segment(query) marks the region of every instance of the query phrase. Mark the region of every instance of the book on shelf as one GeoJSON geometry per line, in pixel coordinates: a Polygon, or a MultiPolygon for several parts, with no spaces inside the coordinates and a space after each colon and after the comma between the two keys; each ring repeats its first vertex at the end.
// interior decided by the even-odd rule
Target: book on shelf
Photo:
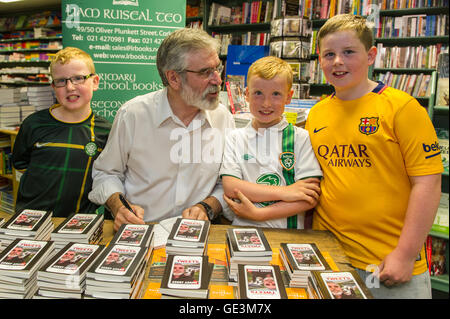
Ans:
{"type": "Polygon", "coordinates": [[[26,209],[21,212],[15,214],[4,224],[0,228],[0,239],[3,244],[9,244],[17,238],[40,240],[50,240],[50,234],[54,228],[53,223],[51,219],[52,215],[52,211],[46,211],[26,209]]]}
{"type": "Polygon", "coordinates": [[[37,272],[37,285],[39,289],[36,297],[55,298],[81,298],[85,288],[85,279],[87,270],[104,249],[104,245],[95,245],[76,243],[69,243],[44,264],[37,272]]]}
{"type": "Polygon", "coordinates": [[[449,52],[440,53],[438,57],[437,70],[437,81],[436,96],[436,100],[435,105],[440,106],[449,106],[449,52]]]}
{"type": "Polygon", "coordinates": [[[308,283],[308,278],[313,270],[331,270],[331,268],[318,248],[316,244],[312,243],[280,243],[280,257],[289,277],[289,283],[290,287],[307,287],[308,283]]]}
{"type": "Polygon", "coordinates": [[[206,245],[210,227],[210,221],[196,220],[181,218],[177,218],[167,239],[166,248],[167,254],[178,254],[189,251],[190,254],[199,255],[203,255],[206,250],[206,245]]]}
{"type": "Polygon", "coordinates": [[[431,230],[436,233],[440,234],[444,236],[449,236],[449,194],[447,193],[441,193],[440,201],[434,221],[431,230]]]}
{"type": "Polygon", "coordinates": [[[449,132],[448,128],[435,128],[438,139],[439,147],[441,154],[442,163],[444,168],[444,173],[449,173],[449,132]]]}
{"type": "Polygon", "coordinates": [[[310,292],[308,291],[312,300],[314,296],[318,299],[373,299],[373,296],[367,288],[358,274],[354,269],[350,271],[335,272],[331,271],[312,271],[310,292]]]}
{"type": "Polygon", "coordinates": [[[243,299],[288,299],[280,270],[278,265],[244,265],[240,264],[238,267],[238,298],[243,299]]]}
{"type": "Polygon", "coordinates": [[[147,248],[143,246],[132,246],[128,245],[112,244],[106,248],[88,270],[86,276],[86,283],[85,296],[92,298],[116,298],[131,299],[138,298],[142,292],[142,286],[146,263],[145,259],[147,248]]]}
{"type": "Polygon", "coordinates": [[[55,246],[58,250],[65,246],[69,242],[74,242],[90,244],[98,244],[103,237],[103,232],[104,214],[94,214],[72,213],[58,226],[55,228],[51,234],[51,240],[55,241],[55,246]]]}
{"type": "Polygon", "coordinates": [[[53,249],[53,242],[49,241],[41,241],[21,239],[16,239],[0,253],[0,274],[2,281],[7,283],[0,291],[0,298],[16,298],[20,299],[31,298],[37,290],[36,281],[36,273],[40,266],[51,256],[53,249]]]}
{"type": "Polygon", "coordinates": [[[427,241],[427,248],[430,252],[429,257],[429,269],[430,275],[435,276],[439,276],[447,273],[446,268],[447,270],[446,259],[446,252],[448,241],[448,239],[441,238],[430,236],[428,236],[427,241]]]}
{"type": "Polygon", "coordinates": [[[245,76],[241,75],[227,75],[226,88],[230,105],[230,109],[233,114],[243,112],[249,112],[249,109],[245,99],[245,76]]]}
{"type": "Polygon", "coordinates": [[[208,25],[215,25],[230,24],[231,18],[231,8],[227,6],[214,2],[211,5],[209,15],[208,25]]]}
{"type": "Polygon", "coordinates": [[[203,256],[168,255],[166,265],[160,288],[160,294],[178,297],[197,298],[207,299],[208,295],[208,288],[213,268],[213,264],[208,262],[208,256],[203,256]]]}

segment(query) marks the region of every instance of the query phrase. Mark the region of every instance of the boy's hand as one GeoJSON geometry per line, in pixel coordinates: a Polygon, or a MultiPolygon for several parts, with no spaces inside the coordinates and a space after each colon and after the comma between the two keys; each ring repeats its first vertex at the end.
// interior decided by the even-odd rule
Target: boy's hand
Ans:
{"type": "Polygon", "coordinates": [[[288,186],[284,187],[281,200],[288,202],[299,201],[305,201],[313,205],[318,201],[320,194],[320,180],[316,178],[308,178],[303,180],[300,180],[288,186]]]}
{"type": "Polygon", "coordinates": [[[145,224],[144,220],[143,219],[144,214],[144,210],[142,207],[135,205],[130,205],[133,210],[136,214],[136,215],[129,211],[125,206],[121,206],[117,211],[115,215],[114,224],[114,231],[118,230],[122,224],[145,224]]]}
{"type": "Polygon", "coordinates": [[[415,258],[408,258],[404,256],[398,251],[394,249],[390,254],[386,256],[379,266],[379,278],[381,283],[388,287],[405,283],[411,280],[412,274],[414,268],[415,258]]]}
{"type": "Polygon", "coordinates": [[[236,202],[231,199],[224,194],[224,199],[236,215],[239,217],[246,219],[257,221],[263,220],[258,212],[259,209],[239,190],[235,190],[236,195],[240,202],[236,202]]]}

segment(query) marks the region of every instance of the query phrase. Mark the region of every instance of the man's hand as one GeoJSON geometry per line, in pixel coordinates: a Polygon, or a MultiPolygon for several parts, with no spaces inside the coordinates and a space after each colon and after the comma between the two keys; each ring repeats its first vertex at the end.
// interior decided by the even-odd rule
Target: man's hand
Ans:
{"type": "Polygon", "coordinates": [[[191,219],[201,220],[205,220],[208,221],[209,219],[207,215],[206,211],[202,205],[198,204],[195,205],[190,207],[182,211],[182,218],[191,219]]]}
{"type": "Polygon", "coordinates": [[[117,211],[115,215],[114,224],[114,231],[118,230],[122,224],[145,224],[144,219],[143,221],[144,214],[144,210],[142,207],[135,205],[130,205],[133,210],[136,213],[134,214],[128,210],[125,206],[121,206],[117,211]]]}
{"type": "Polygon", "coordinates": [[[130,205],[133,210],[135,214],[129,211],[122,203],[119,198],[119,193],[115,193],[109,197],[106,203],[107,208],[111,211],[111,213],[114,218],[114,231],[118,230],[122,224],[145,224],[144,219],[143,221],[144,215],[144,209],[138,205],[134,205],[130,204],[130,205]]]}

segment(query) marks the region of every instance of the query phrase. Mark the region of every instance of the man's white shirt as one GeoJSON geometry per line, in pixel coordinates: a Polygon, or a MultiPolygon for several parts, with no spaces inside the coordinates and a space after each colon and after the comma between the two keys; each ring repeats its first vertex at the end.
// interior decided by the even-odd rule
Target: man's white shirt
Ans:
{"type": "Polygon", "coordinates": [[[225,130],[234,128],[234,121],[230,112],[222,105],[211,111],[200,111],[187,127],[174,115],[167,99],[167,90],[163,89],[158,91],[139,96],[127,102],[118,110],[105,148],[93,165],[93,188],[89,195],[90,200],[98,204],[104,204],[111,195],[117,192],[123,193],[131,203],[141,206],[145,211],[144,222],[155,221],[181,215],[182,211],[211,195],[216,197],[221,203],[224,209],[228,206],[223,199],[223,189],[218,178],[218,174],[223,154],[225,130]]]}

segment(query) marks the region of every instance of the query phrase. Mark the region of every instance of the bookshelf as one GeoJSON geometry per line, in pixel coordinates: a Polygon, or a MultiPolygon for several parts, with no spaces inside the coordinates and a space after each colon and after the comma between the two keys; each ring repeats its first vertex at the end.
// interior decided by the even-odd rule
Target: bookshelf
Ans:
{"type": "Polygon", "coordinates": [[[386,83],[386,72],[406,80],[388,84],[394,87],[404,90],[416,97],[421,104],[429,111],[433,109],[434,103],[434,97],[432,93],[435,83],[429,79],[426,93],[418,95],[413,93],[419,91],[414,89],[421,84],[415,81],[433,77],[436,69],[437,59],[440,52],[446,48],[448,51],[448,28],[443,27],[448,23],[448,7],[440,6],[443,2],[438,0],[438,6],[430,7],[403,8],[399,7],[394,8],[398,3],[388,1],[379,13],[379,23],[375,31],[375,44],[378,50],[377,58],[372,73],[374,79],[380,79],[386,83]],[[409,91],[406,79],[412,80],[414,86],[409,91]]]}
{"type": "MultiPolygon", "coordinates": [[[[449,121],[448,89],[449,61],[449,57],[448,52],[442,54],[439,58],[438,63],[437,74],[432,85],[433,89],[432,104],[428,111],[429,115],[432,120],[435,127],[439,130],[438,135],[439,143],[441,146],[442,155],[446,152],[448,157],[448,143],[449,121]],[[445,99],[442,99],[436,96],[441,95],[438,91],[439,86],[438,83],[440,77],[442,82],[443,81],[447,83],[447,104],[443,105],[440,103],[445,103],[445,99]],[[440,131],[444,131],[443,137],[439,132],[440,131]],[[446,151],[442,146],[446,143],[446,151]]],[[[441,232],[440,229],[436,230],[432,229],[429,234],[432,238],[437,238],[445,241],[446,245],[445,253],[446,273],[438,276],[432,276],[431,278],[433,290],[434,289],[448,294],[449,290],[449,237],[448,232],[441,232]]],[[[448,194],[449,192],[449,179],[448,168],[442,175],[442,192],[448,194]]],[[[447,166],[448,164],[448,158],[447,159],[447,166]]]]}
{"type": "MultiPolygon", "coordinates": [[[[12,209],[14,210],[15,201],[16,201],[17,194],[19,183],[17,179],[16,172],[16,171],[12,166],[12,171],[9,173],[2,173],[2,170],[0,170],[0,178],[5,178],[12,187],[13,201],[13,205],[12,209]]],[[[6,137],[10,139],[11,146],[11,153],[14,145],[15,139],[17,135],[17,131],[8,129],[0,128],[0,137],[6,137]]],[[[12,213],[11,211],[7,211],[3,206],[2,202],[0,202],[0,211],[8,213],[12,213]]],[[[4,194],[0,194],[0,198],[3,202],[5,195],[4,194]]]]}

